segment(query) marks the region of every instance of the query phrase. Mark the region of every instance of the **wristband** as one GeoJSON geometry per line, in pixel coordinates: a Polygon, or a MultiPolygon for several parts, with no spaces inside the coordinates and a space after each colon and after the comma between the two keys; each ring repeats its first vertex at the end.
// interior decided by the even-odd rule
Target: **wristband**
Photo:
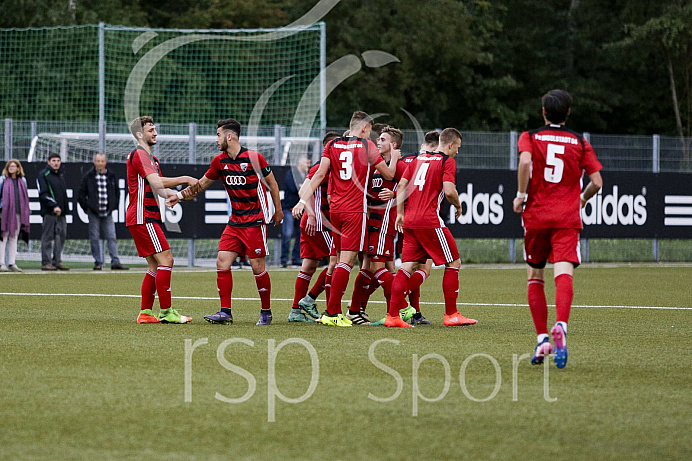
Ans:
{"type": "Polygon", "coordinates": [[[183,200],[183,195],[181,191],[179,191],[176,193],[176,197],[177,196],[179,200],[183,200]]]}
{"type": "Polygon", "coordinates": [[[308,203],[303,199],[300,199],[298,203],[305,205],[308,203]]]}
{"type": "Polygon", "coordinates": [[[580,195],[580,200],[583,202],[587,202],[587,199],[585,198],[583,193],[581,194],[580,195]]]}
{"type": "Polygon", "coordinates": [[[522,199],[526,197],[527,195],[527,193],[523,193],[518,191],[516,195],[516,198],[518,198],[522,199]]]}

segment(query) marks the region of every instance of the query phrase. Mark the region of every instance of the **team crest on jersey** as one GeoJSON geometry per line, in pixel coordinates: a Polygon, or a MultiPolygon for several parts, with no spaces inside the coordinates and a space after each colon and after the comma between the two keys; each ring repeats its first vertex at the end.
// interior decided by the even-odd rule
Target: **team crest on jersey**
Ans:
{"type": "Polygon", "coordinates": [[[370,252],[374,251],[374,246],[369,246],[368,249],[369,253],[370,252]]]}
{"type": "Polygon", "coordinates": [[[242,163],[240,164],[241,170],[241,171],[246,172],[247,170],[248,164],[246,163],[242,163]]]}

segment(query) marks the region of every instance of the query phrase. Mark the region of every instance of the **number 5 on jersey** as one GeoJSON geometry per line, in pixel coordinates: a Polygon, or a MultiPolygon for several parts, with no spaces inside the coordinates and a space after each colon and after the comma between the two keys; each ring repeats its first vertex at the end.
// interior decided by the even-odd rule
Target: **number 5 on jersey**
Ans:
{"type": "Polygon", "coordinates": [[[422,163],[416,174],[414,181],[414,186],[418,186],[420,191],[422,191],[426,181],[426,177],[428,169],[431,164],[427,163],[422,163]]]}
{"type": "Polygon", "coordinates": [[[547,148],[546,167],[544,170],[544,177],[547,182],[554,183],[559,183],[563,177],[564,164],[563,160],[557,156],[565,153],[565,145],[548,144],[547,148]]]}

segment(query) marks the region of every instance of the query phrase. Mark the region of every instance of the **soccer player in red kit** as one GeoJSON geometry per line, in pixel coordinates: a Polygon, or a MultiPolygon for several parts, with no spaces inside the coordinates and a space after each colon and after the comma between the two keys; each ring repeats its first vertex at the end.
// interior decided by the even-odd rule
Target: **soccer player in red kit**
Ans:
{"type": "Polygon", "coordinates": [[[398,184],[407,166],[400,160],[401,156],[399,149],[403,142],[403,132],[391,126],[383,126],[377,141],[377,147],[385,162],[397,161],[397,168],[394,178],[386,181],[381,174],[377,173],[371,178],[369,203],[367,259],[364,259],[361,269],[355,281],[351,304],[347,318],[355,324],[364,325],[371,323],[365,311],[370,295],[381,285],[388,305],[391,295],[391,284],[395,273],[394,258],[394,240],[397,233],[395,227],[396,209],[395,196],[398,184]]]}
{"type": "MultiPolygon", "coordinates": [[[[329,289],[328,277],[330,278],[336,263],[331,257],[332,235],[329,220],[328,181],[329,175],[328,173],[308,201],[300,223],[300,255],[302,259],[301,269],[296,279],[293,306],[288,318],[289,322],[312,322],[320,317],[315,301],[321,292],[329,289]],[[330,258],[330,264],[322,270],[312,289],[308,294],[309,285],[321,259],[330,258]]],[[[340,137],[337,133],[328,132],[323,139],[323,147],[332,140],[340,137]]],[[[306,178],[310,180],[319,169],[319,162],[310,168],[306,178]]],[[[308,187],[310,181],[305,181],[301,189],[308,187]]]]}
{"type": "Polygon", "coordinates": [[[300,218],[307,201],[329,171],[330,214],[333,227],[333,246],[336,248],[338,263],[332,276],[330,297],[328,302],[327,313],[320,318],[321,323],[332,326],[350,327],[353,323],[344,317],[341,306],[343,295],[347,286],[350,273],[359,252],[364,250],[366,238],[367,200],[369,179],[376,169],[387,179],[393,178],[397,162],[391,162],[389,166],[385,164],[374,143],[368,139],[372,128],[372,118],[364,112],[358,111],[353,114],[349,127],[349,135],[331,141],[324,149],[319,169],[310,181],[309,188],[301,193],[301,200],[293,209],[293,215],[300,218]]]}
{"type": "Polygon", "coordinates": [[[217,261],[217,286],[222,307],[218,313],[205,316],[207,322],[215,324],[232,324],[231,299],[233,284],[231,265],[238,256],[248,256],[261,300],[260,318],[256,325],[270,325],[272,320],[271,301],[271,284],[269,275],[266,269],[265,258],[268,253],[267,236],[267,221],[272,220],[275,226],[280,225],[283,215],[279,195],[279,187],[265,158],[259,153],[242,147],[239,142],[241,131],[241,124],[233,119],[219,120],[216,125],[217,130],[216,143],[222,152],[213,159],[208,170],[200,180],[198,191],[184,190],[178,197],[188,200],[198,193],[206,189],[218,179],[222,179],[232,207],[232,213],[220,240],[217,261]],[[274,207],[274,212],[271,217],[267,193],[268,187],[274,207]]]}
{"type": "Polygon", "coordinates": [[[407,169],[398,186],[396,228],[404,233],[404,241],[401,266],[394,280],[392,288],[392,298],[385,322],[386,327],[413,327],[400,318],[399,307],[403,302],[411,273],[430,258],[437,264],[445,264],[443,287],[445,303],[444,326],[458,326],[476,324],[476,320],[464,317],[458,312],[456,304],[458,295],[460,259],[455,241],[439,214],[440,205],[445,197],[456,209],[456,218],[461,215],[461,206],[455,186],[456,164],[454,160],[462,141],[462,134],[454,128],[447,128],[440,134],[438,150],[432,153],[420,153],[407,169]],[[406,210],[404,214],[404,203],[407,199],[406,210]]]}
{"type": "Polygon", "coordinates": [[[167,199],[171,196],[175,197],[176,193],[168,188],[184,184],[197,187],[197,179],[187,176],[172,178],[162,177],[158,159],[151,154],[151,148],[156,144],[157,132],[152,117],[144,116],[131,121],[130,130],[139,145],[127,156],[127,176],[129,196],[129,202],[126,214],[126,225],[133,237],[139,256],[146,258],[148,266],[141,288],[141,310],[137,320],[137,324],[148,323],[191,323],[191,318],[181,315],[171,307],[171,277],[174,260],[171,251],[161,227],[161,217],[158,196],[167,199]],[[160,312],[158,317],[151,313],[156,293],[159,297],[160,312]]]}
{"type": "Polygon", "coordinates": [[[518,191],[513,203],[514,212],[521,213],[525,235],[524,239],[528,278],[528,300],[537,335],[537,344],[531,362],[539,365],[552,351],[547,328],[547,303],[544,290],[544,269],[547,261],[554,263],[554,278],[556,286],[556,324],[551,330],[555,351],[554,360],[558,368],[563,368],[567,361],[566,333],[573,295],[573,271],[580,263],[579,234],[582,224],[580,210],[602,187],[601,166],[591,145],[581,135],[566,128],[565,123],[571,110],[572,98],[565,90],[552,90],[542,97],[542,109],[545,125],[540,128],[522,133],[518,142],[520,156],[518,170],[518,191]],[[589,177],[591,181],[581,193],[583,170],[589,177]]]}

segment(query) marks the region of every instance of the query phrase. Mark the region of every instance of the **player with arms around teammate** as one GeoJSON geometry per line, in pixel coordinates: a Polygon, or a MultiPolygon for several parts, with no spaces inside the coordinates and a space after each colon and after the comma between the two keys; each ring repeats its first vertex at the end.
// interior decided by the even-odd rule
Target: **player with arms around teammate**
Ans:
{"type": "Polygon", "coordinates": [[[386,327],[413,327],[400,318],[399,308],[404,302],[404,295],[407,290],[410,277],[413,272],[430,257],[436,265],[445,264],[443,287],[445,303],[444,326],[459,326],[476,324],[476,320],[464,317],[458,312],[456,304],[459,286],[460,257],[453,237],[439,215],[439,209],[444,197],[456,208],[456,218],[460,216],[462,211],[455,185],[456,165],[454,160],[462,141],[462,134],[454,128],[447,128],[440,134],[438,150],[432,153],[426,152],[419,154],[407,169],[398,186],[396,228],[404,233],[402,264],[394,280],[389,310],[385,323],[386,327]],[[404,203],[407,199],[406,210],[404,214],[404,203]]]}
{"type": "Polygon", "coordinates": [[[518,142],[520,157],[518,171],[518,191],[513,203],[514,212],[523,213],[522,219],[525,232],[524,239],[528,278],[528,301],[537,334],[538,343],[531,363],[540,364],[552,351],[547,328],[547,303],[544,290],[544,269],[547,261],[554,263],[554,278],[556,286],[556,323],[551,332],[555,348],[555,363],[558,368],[563,368],[567,361],[566,333],[573,295],[573,270],[580,264],[579,233],[582,226],[580,210],[600,189],[603,184],[600,172],[602,168],[591,145],[581,135],[566,128],[565,123],[571,110],[572,98],[565,90],[552,90],[542,97],[542,109],[545,125],[538,129],[522,133],[518,142]],[[583,170],[588,174],[590,182],[581,194],[583,170]]]}
{"type": "Polygon", "coordinates": [[[140,256],[146,258],[149,267],[141,286],[141,310],[136,323],[191,323],[191,318],[181,315],[171,307],[171,277],[174,260],[171,251],[161,227],[161,217],[158,196],[168,199],[176,194],[170,187],[186,184],[196,187],[197,179],[187,176],[172,178],[162,177],[158,159],[151,154],[151,148],[156,144],[157,132],[152,117],[144,116],[131,121],[130,130],[139,145],[127,156],[127,176],[129,195],[129,203],[126,213],[126,224],[133,238],[140,256]],[[160,313],[158,317],[154,316],[151,310],[157,292],[159,297],[160,313]]]}
{"type": "Polygon", "coordinates": [[[376,169],[387,180],[393,179],[397,161],[391,162],[389,166],[385,164],[374,143],[368,139],[372,128],[372,118],[364,112],[358,111],[353,114],[349,127],[349,136],[338,138],[328,143],[323,152],[319,168],[311,180],[307,189],[301,192],[301,199],[293,210],[294,216],[300,217],[307,201],[322,182],[328,170],[330,172],[329,187],[331,220],[333,227],[333,244],[336,250],[338,262],[332,277],[327,313],[320,318],[321,323],[332,326],[350,327],[353,323],[344,317],[341,308],[341,302],[349,280],[350,272],[356,260],[358,253],[364,250],[367,235],[366,230],[368,187],[368,180],[376,169]]]}
{"type": "Polygon", "coordinates": [[[395,228],[396,208],[396,194],[398,183],[406,168],[405,164],[401,159],[400,148],[403,143],[403,132],[391,126],[383,126],[377,139],[377,147],[385,162],[389,163],[393,161],[397,162],[397,168],[394,178],[386,181],[381,174],[377,173],[372,176],[369,202],[367,258],[364,258],[363,265],[355,281],[351,305],[347,318],[355,324],[370,324],[370,319],[364,311],[370,296],[381,285],[383,289],[385,300],[389,305],[391,294],[391,286],[394,276],[395,269],[394,262],[394,242],[397,232],[395,228]]]}
{"type": "Polygon", "coordinates": [[[213,159],[208,170],[200,180],[198,190],[191,188],[185,189],[177,198],[191,199],[198,193],[208,188],[217,180],[222,179],[232,207],[232,213],[220,240],[217,261],[217,285],[222,309],[218,313],[205,316],[206,321],[213,324],[232,324],[231,299],[233,284],[231,265],[237,256],[248,256],[261,300],[260,318],[256,325],[270,325],[272,320],[271,304],[271,281],[265,265],[265,258],[268,253],[267,236],[267,218],[271,218],[275,226],[279,225],[284,218],[279,197],[279,187],[265,157],[258,152],[246,149],[240,145],[241,124],[233,119],[219,120],[216,125],[217,130],[216,143],[222,152],[213,159]],[[269,217],[268,187],[274,207],[274,215],[269,217]]]}

